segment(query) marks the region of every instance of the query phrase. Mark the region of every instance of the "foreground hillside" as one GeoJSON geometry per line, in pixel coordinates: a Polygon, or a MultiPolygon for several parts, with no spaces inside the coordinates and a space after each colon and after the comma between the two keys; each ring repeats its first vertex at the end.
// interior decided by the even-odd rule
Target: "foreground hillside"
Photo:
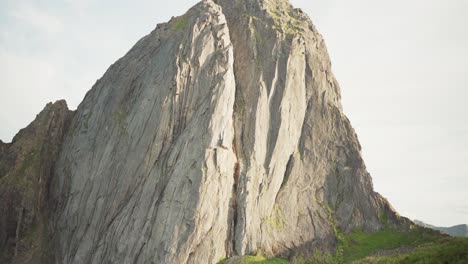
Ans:
{"type": "MultiPolygon", "coordinates": [[[[423,247],[434,243],[454,261],[465,256],[454,251],[465,246],[464,241],[448,240],[439,234],[418,228],[395,211],[386,199],[374,191],[371,177],[366,168],[357,136],[342,108],[340,87],[332,72],[330,59],[323,39],[307,15],[284,0],[203,0],[183,15],[159,25],[109,68],[88,93],[76,111],[70,112],[63,101],[48,105],[30,126],[17,135],[11,144],[0,143],[0,263],[28,263],[85,264],[134,263],[149,264],[216,263],[226,257],[226,263],[263,261],[260,252],[266,256],[287,258],[296,263],[309,262],[347,263],[375,255],[409,252],[413,254],[438,253],[423,247]],[[258,257],[238,257],[253,254],[258,257]]],[[[269,263],[281,263],[287,260],[273,259],[269,263]]],[[[379,261],[376,257],[364,261],[379,261]]]]}
{"type": "Polygon", "coordinates": [[[262,264],[316,264],[352,263],[361,264],[383,263],[468,263],[468,238],[453,238],[435,231],[419,227],[415,227],[414,229],[408,232],[401,232],[388,228],[382,231],[375,233],[366,233],[361,231],[355,232],[346,235],[340,234],[337,251],[334,255],[317,252],[311,257],[296,257],[291,260],[279,258],[267,259],[260,253],[255,256],[247,256],[229,259],[220,261],[220,264],[251,264],[255,263],[262,264]]]}

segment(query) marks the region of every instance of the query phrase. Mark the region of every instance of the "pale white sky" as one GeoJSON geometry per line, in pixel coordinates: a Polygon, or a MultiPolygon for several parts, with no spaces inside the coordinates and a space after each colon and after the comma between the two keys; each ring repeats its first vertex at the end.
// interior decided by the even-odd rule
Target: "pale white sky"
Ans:
{"type": "MultiPolygon", "coordinates": [[[[333,64],[334,73],[341,85],[344,109],[356,130],[362,145],[364,158],[373,177],[376,190],[388,198],[397,210],[403,215],[437,225],[468,224],[468,60],[468,0],[400,0],[386,1],[364,0],[292,0],[293,4],[309,14],[320,32],[324,35],[333,64]]],[[[17,131],[31,122],[47,102],[64,98],[74,110],[94,83],[116,59],[124,55],[137,40],[151,31],[157,23],[165,22],[173,15],[180,15],[198,1],[193,0],[175,1],[149,0],[134,1],[114,0],[53,0],[47,1],[25,0],[0,0],[0,139],[9,142],[17,131]]]]}

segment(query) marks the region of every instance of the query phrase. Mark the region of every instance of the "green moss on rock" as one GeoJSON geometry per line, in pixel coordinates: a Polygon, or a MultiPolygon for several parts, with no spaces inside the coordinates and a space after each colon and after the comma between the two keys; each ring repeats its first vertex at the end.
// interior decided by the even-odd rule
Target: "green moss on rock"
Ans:
{"type": "Polygon", "coordinates": [[[183,16],[181,16],[173,18],[172,25],[171,23],[171,28],[176,31],[182,30],[186,28],[188,24],[188,20],[187,17],[183,16]]]}

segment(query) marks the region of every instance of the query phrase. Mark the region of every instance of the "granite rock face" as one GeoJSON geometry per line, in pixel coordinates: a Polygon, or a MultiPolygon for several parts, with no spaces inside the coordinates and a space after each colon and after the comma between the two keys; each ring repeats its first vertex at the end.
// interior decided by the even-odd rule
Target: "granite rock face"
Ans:
{"type": "MultiPolygon", "coordinates": [[[[122,58],[112,65],[86,96],[74,115],[54,167],[54,175],[47,189],[53,210],[47,220],[53,232],[53,248],[56,263],[217,263],[221,258],[262,252],[268,256],[292,257],[296,254],[308,254],[317,249],[331,251],[335,249],[337,227],[345,233],[357,229],[376,231],[387,225],[401,226],[406,220],[397,215],[386,200],[373,191],[372,182],[361,157],[358,139],[340,105],[340,88],[331,71],[331,65],[323,39],[307,16],[284,0],[207,0],[199,3],[182,16],[173,18],[143,38],[122,58]]],[[[0,143],[0,154],[4,152],[4,145],[0,143]]]]}
{"type": "Polygon", "coordinates": [[[73,112],[69,111],[65,101],[59,101],[53,104],[48,104],[30,125],[18,133],[10,144],[0,143],[0,263],[31,263],[50,262],[54,251],[49,249],[54,245],[48,244],[54,233],[49,227],[49,221],[51,214],[54,210],[53,203],[49,198],[49,185],[52,179],[55,163],[58,157],[65,133],[66,134],[69,122],[73,116],[73,112]]]}
{"type": "Polygon", "coordinates": [[[299,250],[310,251],[311,247],[328,249],[334,246],[334,225],[347,232],[357,228],[372,231],[380,229],[389,216],[394,223],[399,222],[398,218],[385,200],[373,191],[372,182],[360,154],[360,146],[354,131],[343,112],[340,102],[340,88],[331,70],[331,65],[323,39],[307,16],[300,9],[295,9],[285,0],[256,1],[242,0],[236,1],[220,0],[229,25],[230,34],[234,47],[234,66],[236,78],[236,95],[235,114],[236,140],[240,163],[240,179],[237,191],[237,217],[232,245],[234,253],[245,254],[261,249],[267,255],[290,254],[299,250]]]}
{"type": "Polygon", "coordinates": [[[73,132],[69,134],[57,166],[57,181],[53,187],[59,200],[64,201],[62,213],[58,215],[57,222],[63,263],[213,263],[225,255],[226,237],[229,231],[229,204],[232,194],[236,157],[233,146],[234,134],[232,118],[235,93],[233,50],[226,21],[220,7],[212,2],[201,2],[181,17],[175,18],[169,23],[160,25],[152,33],[141,40],[121,59],[114,64],[87,95],[77,112],[72,124],[73,132]]]}

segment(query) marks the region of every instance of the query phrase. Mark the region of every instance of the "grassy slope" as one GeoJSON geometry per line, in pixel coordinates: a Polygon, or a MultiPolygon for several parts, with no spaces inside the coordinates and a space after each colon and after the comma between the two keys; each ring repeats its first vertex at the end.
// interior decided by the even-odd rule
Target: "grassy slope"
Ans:
{"type": "MultiPolygon", "coordinates": [[[[268,259],[263,256],[260,254],[261,255],[253,256],[246,256],[242,257],[237,260],[229,263],[231,264],[286,264],[290,263],[288,260],[277,258],[268,259]]],[[[227,260],[223,260],[218,263],[218,264],[222,264],[226,263],[227,260]]]]}
{"type": "Polygon", "coordinates": [[[468,238],[445,238],[435,242],[427,243],[421,245],[411,252],[404,254],[396,254],[388,256],[376,257],[368,257],[356,263],[431,263],[447,263],[458,264],[468,263],[468,238]]]}
{"type": "Polygon", "coordinates": [[[246,256],[233,263],[238,264],[248,264],[252,263],[269,264],[281,264],[286,263],[303,264],[326,263],[468,263],[468,238],[453,238],[441,235],[431,230],[420,228],[416,228],[409,232],[398,232],[389,228],[376,233],[367,233],[359,231],[344,235],[339,235],[340,242],[337,250],[337,254],[333,255],[317,253],[312,259],[297,259],[292,262],[282,259],[277,258],[268,260],[261,256],[246,256]],[[402,249],[401,251],[391,252],[395,249],[402,249]]]}
{"type": "Polygon", "coordinates": [[[341,240],[339,248],[342,250],[342,258],[338,259],[345,263],[349,263],[353,261],[358,260],[375,253],[384,250],[390,250],[403,247],[409,248],[414,247],[420,244],[435,241],[441,237],[438,233],[429,230],[418,228],[409,232],[398,232],[389,228],[382,231],[374,233],[366,233],[360,231],[345,235],[341,240]]]}

